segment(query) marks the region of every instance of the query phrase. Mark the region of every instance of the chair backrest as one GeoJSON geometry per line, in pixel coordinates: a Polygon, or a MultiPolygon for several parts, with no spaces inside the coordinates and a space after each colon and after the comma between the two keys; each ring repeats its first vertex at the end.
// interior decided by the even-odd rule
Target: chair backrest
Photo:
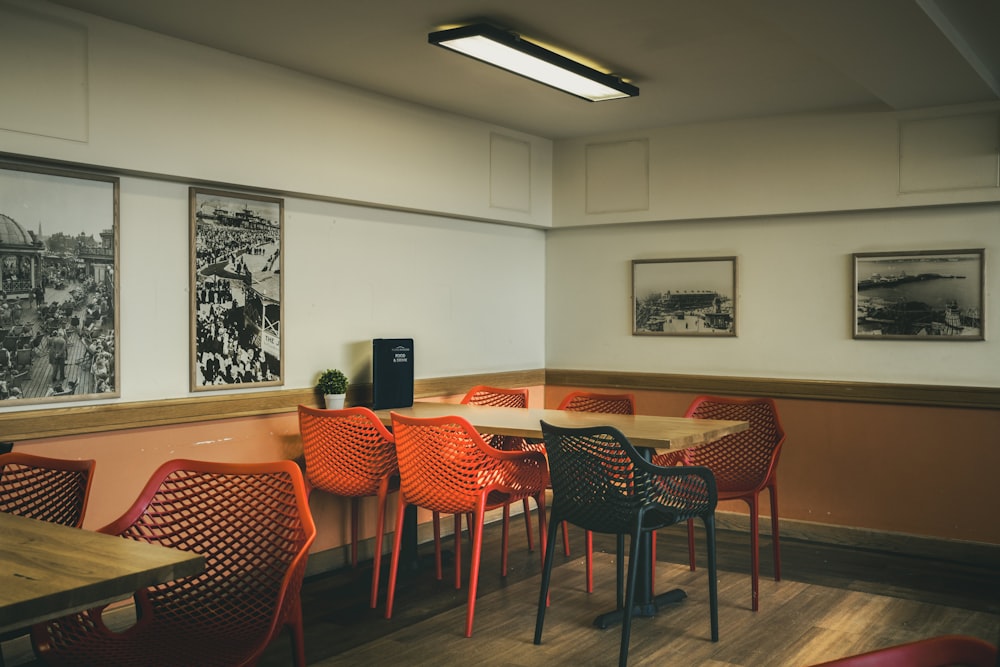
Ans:
{"type": "Polygon", "coordinates": [[[479,406],[525,408],[528,404],[528,389],[509,389],[479,385],[470,389],[460,403],[479,406]]]}
{"type": "Polygon", "coordinates": [[[920,640],[826,662],[814,667],[950,667],[960,665],[966,667],[996,667],[998,663],[998,648],[981,639],[969,636],[947,635],[920,640]]]}
{"type": "MultiPolygon", "coordinates": [[[[528,408],[528,389],[510,389],[479,385],[470,389],[460,403],[478,406],[516,408],[528,408]]],[[[497,449],[510,450],[524,449],[525,442],[523,438],[484,433],[480,433],[486,443],[497,449]]]]}
{"type": "Polygon", "coordinates": [[[769,398],[757,398],[741,399],[712,396],[702,396],[695,399],[684,416],[702,419],[747,421],[750,425],[747,430],[725,436],[711,443],[684,450],[685,460],[693,465],[702,465],[712,468],[716,475],[720,490],[744,490],[761,489],[771,480],[776,468],[785,436],[774,400],[769,398]]]}
{"type": "Polygon", "coordinates": [[[337,410],[322,410],[299,405],[298,414],[305,461],[307,482],[311,487],[342,496],[366,496],[375,494],[381,480],[398,472],[394,438],[371,410],[360,406],[337,410]]]}
{"type": "Polygon", "coordinates": [[[221,463],[185,460],[168,461],[154,472],[130,510],[100,531],[202,554],[207,562],[203,573],[146,589],[136,595],[144,615],[150,611],[159,622],[200,625],[201,635],[239,633],[249,645],[258,641],[261,652],[281,629],[289,616],[285,605],[298,604],[308,549],[316,535],[301,471],[295,463],[287,460],[262,463],[221,463]]]}
{"type": "Polygon", "coordinates": [[[553,492],[553,515],[589,530],[608,533],[627,533],[631,531],[636,515],[643,506],[653,503],[662,506],[664,516],[673,510],[676,514],[664,521],[664,525],[695,516],[714,508],[716,503],[716,492],[711,473],[703,468],[676,467],[665,469],[652,467],[620,431],[610,426],[574,428],[555,426],[542,421],[541,425],[548,457],[550,479],[553,492]]]}
{"type": "Polygon", "coordinates": [[[523,485],[533,488],[544,488],[546,471],[543,457],[539,455],[534,477],[525,477],[523,457],[516,461],[517,453],[500,451],[488,445],[472,425],[462,417],[448,416],[429,418],[414,418],[391,413],[399,466],[401,493],[407,502],[442,513],[455,514],[472,511],[478,499],[486,488],[506,489],[523,485]]]}
{"type": "Polygon", "coordinates": [[[574,391],[567,395],[558,406],[559,410],[631,415],[635,415],[635,400],[633,394],[605,394],[581,391],[574,391]]]}
{"type": "Polygon", "coordinates": [[[92,484],[95,460],[69,460],[44,457],[18,452],[12,452],[0,455],[0,511],[73,527],[81,527],[92,484]]]}

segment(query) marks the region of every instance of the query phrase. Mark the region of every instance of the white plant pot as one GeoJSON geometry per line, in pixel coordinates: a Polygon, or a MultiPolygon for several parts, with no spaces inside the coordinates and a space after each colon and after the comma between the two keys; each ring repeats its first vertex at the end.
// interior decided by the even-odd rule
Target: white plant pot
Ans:
{"type": "Polygon", "coordinates": [[[330,410],[338,409],[344,409],[346,394],[325,394],[324,396],[326,408],[330,410]]]}

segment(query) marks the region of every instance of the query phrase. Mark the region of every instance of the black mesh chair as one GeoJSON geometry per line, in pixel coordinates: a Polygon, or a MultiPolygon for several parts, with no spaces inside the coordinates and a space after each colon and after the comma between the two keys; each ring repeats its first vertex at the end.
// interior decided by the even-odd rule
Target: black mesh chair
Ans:
{"type": "Polygon", "coordinates": [[[714,477],[708,468],[679,466],[667,468],[651,465],[620,431],[612,427],[566,428],[551,425],[543,421],[541,425],[548,457],[553,499],[544,559],[534,641],[540,645],[551,575],[556,531],[561,522],[565,521],[591,531],[616,535],[622,548],[626,533],[631,537],[626,590],[622,601],[622,561],[618,558],[617,607],[622,610],[622,630],[619,665],[626,667],[632,617],[636,602],[636,585],[640,543],[654,530],[696,518],[703,519],[707,532],[711,634],[712,641],[718,641],[718,616],[715,529],[716,487],[714,477]]]}

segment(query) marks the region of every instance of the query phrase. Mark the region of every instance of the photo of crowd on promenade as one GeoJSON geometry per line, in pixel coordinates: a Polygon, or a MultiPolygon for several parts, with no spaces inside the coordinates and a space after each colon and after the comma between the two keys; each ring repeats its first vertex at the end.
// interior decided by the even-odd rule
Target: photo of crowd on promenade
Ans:
{"type": "Polygon", "coordinates": [[[281,210],[279,200],[260,201],[206,191],[195,191],[193,197],[194,252],[193,319],[193,389],[220,388],[236,385],[280,383],[281,210]]]}
{"type": "Polygon", "coordinates": [[[0,166],[0,409],[23,404],[119,397],[120,391],[118,320],[119,278],[117,245],[119,180],[112,176],[5,163],[0,166]]]}

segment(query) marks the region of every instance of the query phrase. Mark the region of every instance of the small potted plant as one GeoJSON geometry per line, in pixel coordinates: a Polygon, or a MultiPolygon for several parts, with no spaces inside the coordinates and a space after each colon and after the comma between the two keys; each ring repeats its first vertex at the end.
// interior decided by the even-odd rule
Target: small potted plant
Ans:
{"type": "Polygon", "coordinates": [[[324,395],[325,404],[327,409],[343,409],[344,403],[349,382],[345,374],[338,369],[328,369],[320,373],[317,383],[317,389],[324,395]]]}

